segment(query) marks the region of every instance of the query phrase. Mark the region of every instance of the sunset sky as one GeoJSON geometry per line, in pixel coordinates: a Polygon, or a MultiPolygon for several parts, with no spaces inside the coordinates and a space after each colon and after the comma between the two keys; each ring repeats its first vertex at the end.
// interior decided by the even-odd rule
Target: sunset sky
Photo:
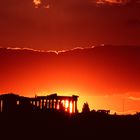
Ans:
{"type": "Polygon", "coordinates": [[[0,0],[0,94],[12,92],[25,96],[44,95],[58,92],[59,95],[69,95],[76,94],[80,96],[78,106],[80,112],[83,104],[83,103],[87,101],[91,109],[109,109],[113,112],[124,113],[133,113],[140,110],[140,0],[56,0],[0,0]]]}

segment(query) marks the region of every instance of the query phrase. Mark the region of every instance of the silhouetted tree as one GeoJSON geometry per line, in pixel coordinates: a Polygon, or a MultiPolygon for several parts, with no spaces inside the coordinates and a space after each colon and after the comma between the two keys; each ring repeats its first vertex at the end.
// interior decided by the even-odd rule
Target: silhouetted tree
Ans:
{"type": "Polygon", "coordinates": [[[91,112],[90,111],[89,104],[87,102],[83,104],[82,112],[85,113],[91,112]]]}

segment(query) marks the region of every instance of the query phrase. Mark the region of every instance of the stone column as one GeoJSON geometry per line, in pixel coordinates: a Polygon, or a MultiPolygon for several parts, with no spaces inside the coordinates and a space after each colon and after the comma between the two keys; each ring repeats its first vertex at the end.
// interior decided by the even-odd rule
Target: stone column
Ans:
{"type": "Polygon", "coordinates": [[[44,103],[43,101],[43,107],[45,110],[45,103],[46,103],[45,99],[43,99],[44,103]]]}
{"type": "Polygon", "coordinates": [[[50,98],[49,100],[49,110],[50,108],[50,98]]]}
{"type": "Polygon", "coordinates": [[[71,101],[69,99],[68,101],[68,111],[70,114],[70,105],[71,101]]]}
{"type": "Polygon", "coordinates": [[[44,99],[42,99],[42,109],[44,109],[44,99]]]}
{"type": "Polygon", "coordinates": [[[77,113],[77,100],[75,100],[75,113],[77,113]]]}
{"type": "Polygon", "coordinates": [[[60,100],[58,100],[58,109],[60,109],[60,100]]]}
{"type": "Polygon", "coordinates": [[[50,100],[46,99],[46,107],[48,110],[49,106],[49,101],[50,100]]]}
{"type": "Polygon", "coordinates": [[[72,113],[74,113],[74,100],[72,100],[72,113]]]}
{"type": "Polygon", "coordinates": [[[52,98],[51,103],[51,104],[53,110],[53,105],[54,101],[52,98]]]}
{"type": "Polygon", "coordinates": [[[59,109],[62,110],[62,100],[60,99],[59,105],[59,109]]]}
{"type": "Polygon", "coordinates": [[[46,100],[45,107],[46,110],[47,108],[47,98],[44,100],[46,100]]]}
{"type": "Polygon", "coordinates": [[[37,100],[35,98],[35,107],[37,107],[37,100]]]}
{"type": "Polygon", "coordinates": [[[56,98],[55,109],[57,109],[58,105],[58,100],[56,98]]]}
{"type": "Polygon", "coordinates": [[[39,109],[41,109],[40,103],[41,103],[39,98],[39,109]]]}

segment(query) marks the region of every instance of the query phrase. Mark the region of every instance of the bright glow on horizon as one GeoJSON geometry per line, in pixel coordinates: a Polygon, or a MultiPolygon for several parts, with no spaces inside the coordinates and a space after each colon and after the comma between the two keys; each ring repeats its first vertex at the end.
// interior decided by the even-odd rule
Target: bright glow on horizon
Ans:
{"type": "Polygon", "coordinates": [[[68,108],[69,106],[69,101],[67,99],[65,102],[65,108],[68,108]]]}
{"type": "Polygon", "coordinates": [[[72,113],[72,102],[70,102],[70,113],[72,113]]]}

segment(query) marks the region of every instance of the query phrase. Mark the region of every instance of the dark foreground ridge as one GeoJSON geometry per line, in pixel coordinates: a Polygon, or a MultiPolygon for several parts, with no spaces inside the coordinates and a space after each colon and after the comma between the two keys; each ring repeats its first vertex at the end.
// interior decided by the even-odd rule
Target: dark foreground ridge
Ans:
{"type": "Polygon", "coordinates": [[[0,115],[0,127],[1,137],[4,137],[6,140],[9,136],[11,140],[12,139],[38,139],[44,139],[48,140],[57,139],[78,139],[76,140],[85,139],[98,139],[108,139],[112,140],[117,139],[117,140],[122,139],[126,140],[129,139],[138,139],[139,135],[140,127],[140,114],[138,113],[134,115],[112,115],[104,112],[86,111],[82,113],[74,112],[75,113],[70,113],[66,111],[63,110],[59,111],[56,109],[48,109],[44,111],[37,111],[31,112],[27,111],[21,112],[22,111],[16,112],[1,112],[0,115]]]}
{"type": "Polygon", "coordinates": [[[139,136],[140,124],[140,116],[139,114],[131,115],[127,115],[123,116],[119,115],[113,115],[105,114],[94,112],[85,113],[69,114],[64,112],[50,111],[45,111],[47,112],[17,113],[1,113],[0,116],[0,125],[1,137],[4,133],[4,137],[9,137],[9,133],[11,137],[24,137],[30,139],[38,138],[40,139],[44,138],[59,139],[57,138],[66,139],[64,138],[71,139],[80,139],[85,138],[90,139],[88,138],[99,139],[134,139],[138,137],[139,136]]]}

